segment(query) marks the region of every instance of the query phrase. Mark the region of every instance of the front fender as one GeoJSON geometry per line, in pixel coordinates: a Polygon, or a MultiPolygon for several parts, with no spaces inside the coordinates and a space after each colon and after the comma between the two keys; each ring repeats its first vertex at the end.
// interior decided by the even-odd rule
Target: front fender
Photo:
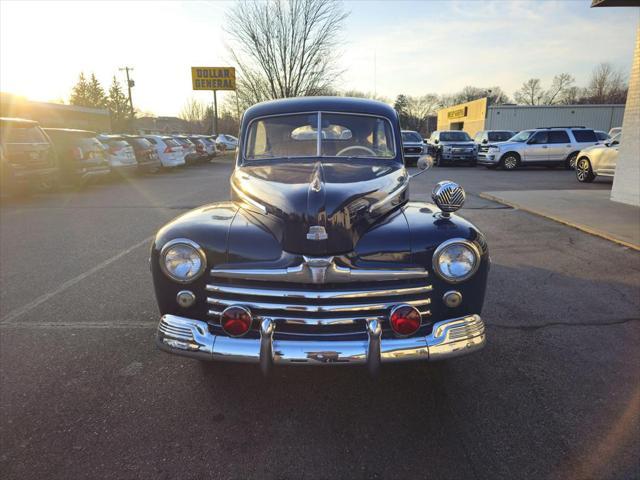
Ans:
{"type": "Polygon", "coordinates": [[[205,252],[207,259],[207,271],[213,265],[226,262],[229,231],[240,207],[235,202],[221,202],[203,206],[187,212],[171,221],[161,228],[156,235],[151,250],[150,263],[156,297],[162,314],[170,313],[194,315],[194,318],[205,318],[207,309],[205,297],[200,293],[205,291],[206,280],[208,276],[206,272],[200,278],[189,284],[179,284],[167,278],[161,270],[159,264],[159,255],[162,248],[168,241],[179,238],[187,238],[199,244],[205,252]],[[186,289],[196,292],[196,302],[191,308],[178,310],[176,296],[178,292],[186,289]]]}
{"type": "Polygon", "coordinates": [[[431,204],[420,202],[409,202],[404,208],[403,212],[410,230],[412,263],[422,266],[429,271],[433,288],[431,309],[432,315],[435,320],[476,313],[480,314],[483,306],[490,263],[488,248],[484,234],[470,222],[460,216],[452,214],[447,218],[443,217],[439,209],[431,204]],[[440,278],[433,268],[432,261],[435,249],[442,243],[453,238],[460,238],[473,242],[481,252],[481,263],[476,273],[466,281],[459,283],[450,283],[440,278]],[[455,308],[446,307],[442,300],[443,295],[449,290],[455,290],[461,293],[463,298],[461,305],[455,308]]]}

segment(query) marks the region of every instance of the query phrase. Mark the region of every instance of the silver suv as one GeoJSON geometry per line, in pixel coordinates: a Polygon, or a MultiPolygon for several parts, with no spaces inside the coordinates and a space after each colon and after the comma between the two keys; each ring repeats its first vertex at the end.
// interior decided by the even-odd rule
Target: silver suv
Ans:
{"type": "Polygon", "coordinates": [[[512,170],[522,166],[536,165],[551,166],[563,166],[568,169],[575,168],[576,157],[581,149],[599,143],[594,130],[583,127],[549,127],[521,131],[506,142],[499,142],[488,145],[488,150],[479,153],[477,162],[490,168],[500,167],[506,170],[512,170]]]}

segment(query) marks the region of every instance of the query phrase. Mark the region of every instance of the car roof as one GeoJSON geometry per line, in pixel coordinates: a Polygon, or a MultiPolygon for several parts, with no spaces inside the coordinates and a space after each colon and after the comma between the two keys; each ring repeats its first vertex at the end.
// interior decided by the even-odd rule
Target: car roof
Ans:
{"type": "Polygon", "coordinates": [[[58,128],[49,128],[47,127],[43,129],[47,132],[56,132],[77,133],[88,133],[92,134],[96,136],[99,135],[94,131],[84,130],[80,129],[58,128]]]}
{"type": "Polygon", "coordinates": [[[35,121],[27,119],[11,117],[0,117],[0,122],[15,123],[19,123],[36,125],[40,124],[36,121],[35,121]]]}
{"type": "Polygon", "coordinates": [[[258,117],[290,113],[313,112],[318,111],[339,112],[369,114],[383,116],[392,119],[398,118],[395,110],[390,106],[384,103],[377,101],[368,99],[360,98],[325,96],[318,96],[316,97],[298,97],[274,100],[259,103],[247,109],[244,115],[246,122],[258,117]]]}

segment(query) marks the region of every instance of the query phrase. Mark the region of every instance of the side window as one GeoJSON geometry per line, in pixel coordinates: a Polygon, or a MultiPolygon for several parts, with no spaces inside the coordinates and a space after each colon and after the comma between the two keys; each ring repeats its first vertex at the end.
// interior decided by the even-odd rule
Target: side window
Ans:
{"type": "Polygon", "coordinates": [[[550,131],[549,134],[549,140],[548,138],[550,144],[563,144],[570,143],[570,140],[568,135],[566,131],[562,130],[559,130],[555,131],[550,131]]]}
{"type": "Polygon", "coordinates": [[[530,144],[547,144],[548,142],[548,132],[546,131],[538,131],[531,137],[530,144]]]}
{"type": "Polygon", "coordinates": [[[571,130],[577,142],[581,143],[584,142],[597,142],[597,138],[593,130],[582,129],[580,130],[571,130]]]}
{"type": "Polygon", "coordinates": [[[157,143],[155,139],[148,137],[147,136],[147,140],[154,145],[158,144],[157,143]]]}

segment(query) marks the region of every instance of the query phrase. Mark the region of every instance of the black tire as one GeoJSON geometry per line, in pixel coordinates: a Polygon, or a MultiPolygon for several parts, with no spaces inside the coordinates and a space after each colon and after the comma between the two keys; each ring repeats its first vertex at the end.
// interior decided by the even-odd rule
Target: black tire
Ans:
{"type": "Polygon", "coordinates": [[[593,172],[589,159],[586,157],[582,157],[577,161],[575,170],[577,180],[582,183],[591,183],[597,177],[593,172]]]}
{"type": "Polygon", "coordinates": [[[520,159],[518,155],[510,152],[504,155],[501,159],[499,163],[501,169],[506,170],[513,170],[517,169],[520,165],[520,159]]]}
{"type": "Polygon", "coordinates": [[[573,153],[569,155],[565,161],[564,168],[568,170],[575,169],[576,167],[576,161],[578,154],[577,152],[573,152],[573,153]]]}

